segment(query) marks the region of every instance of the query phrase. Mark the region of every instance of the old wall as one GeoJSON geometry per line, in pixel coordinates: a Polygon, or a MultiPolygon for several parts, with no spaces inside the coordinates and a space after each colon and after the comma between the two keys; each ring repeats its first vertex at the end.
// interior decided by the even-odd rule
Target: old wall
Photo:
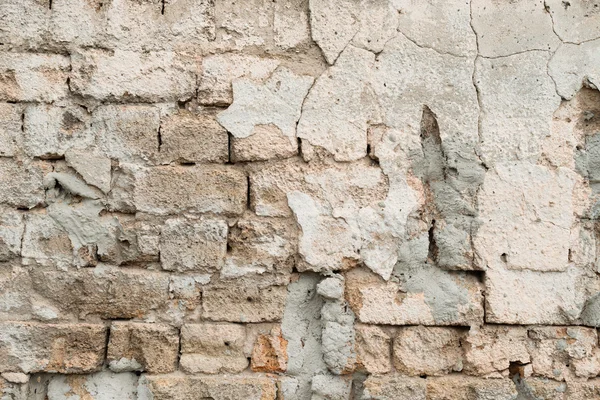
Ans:
{"type": "Polygon", "coordinates": [[[592,0],[180,0],[0,0],[0,399],[10,400],[385,400],[600,399],[600,276],[600,2],[592,0]]]}

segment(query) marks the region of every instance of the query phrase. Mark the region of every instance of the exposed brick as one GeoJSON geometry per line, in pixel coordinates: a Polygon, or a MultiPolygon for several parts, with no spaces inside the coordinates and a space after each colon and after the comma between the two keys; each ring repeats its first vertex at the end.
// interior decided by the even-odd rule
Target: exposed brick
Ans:
{"type": "Polygon", "coordinates": [[[116,372],[133,371],[145,371],[149,373],[167,373],[172,372],[176,369],[179,349],[179,333],[177,329],[168,325],[114,322],[110,328],[110,340],[108,344],[107,361],[111,370],[116,372]]]}
{"type": "Polygon", "coordinates": [[[18,372],[33,373],[41,371],[59,373],[82,373],[95,371],[100,369],[104,359],[106,336],[106,329],[103,325],[79,324],[64,324],[54,325],[31,323],[6,322],[0,324],[0,371],[5,372],[18,372]]]}

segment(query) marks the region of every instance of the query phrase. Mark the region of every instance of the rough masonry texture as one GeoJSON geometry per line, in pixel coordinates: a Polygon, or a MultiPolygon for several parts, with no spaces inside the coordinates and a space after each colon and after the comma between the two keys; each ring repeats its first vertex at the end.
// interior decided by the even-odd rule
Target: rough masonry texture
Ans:
{"type": "Polygon", "coordinates": [[[0,400],[600,400],[600,17],[599,0],[0,0],[0,400]]]}

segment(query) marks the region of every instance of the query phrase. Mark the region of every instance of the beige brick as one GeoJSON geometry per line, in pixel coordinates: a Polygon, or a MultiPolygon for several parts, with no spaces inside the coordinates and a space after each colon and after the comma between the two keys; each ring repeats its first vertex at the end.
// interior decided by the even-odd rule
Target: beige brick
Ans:
{"type": "Polygon", "coordinates": [[[427,379],[427,400],[487,400],[491,399],[498,400],[510,400],[515,399],[518,393],[513,381],[507,378],[499,379],[481,379],[469,377],[462,375],[449,375],[449,376],[427,379]]]}
{"type": "Polygon", "coordinates": [[[92,119],[93,133],[97,138],[98,148],[105,156],[127,162],[150,162],[155,160],[159,146],[158,134],[160,121],[159,109],[157,107],[142,105],[109,105],[99,107],[94,111],[92,119]]]}
{"type": "Polygon", "coordinates": [[[43,175],[44,173],[42,164],[36,163],[28,163],[6,158],[0,158],[0,204],[4,203],[16,207],[31,208],[43,202],[44,200],[43,175]]]}
{"type": "Polygon", "coordinates": [[[79,324],[64,324],[54,325],[31,323],[8,322],[0,324],[0,372],[18,372],[33,373],[37,372],[76,373],[92,372],[100,369],[104,359],[106,336],[106,329],[103,325],[79,324]]]}
{"type": "Polygon", "coordinates": [[[96,315],[104,319],[133,318],[142,318],[165,304],[168,299],[168,290],[169,278],[167,274],[152,272],[145,270],[125,269],[104,265],[100,265],[94,268],[86,268],[78,270],[59,271],[48,269],[39,268],[32,270],[31,274],[35,291],[41,296],[53,301],[55,306],[65,313],[72,313],[82,319],[89,315],[96,315]]]}
{"type": "Polygon", "coordinates": [[[195,92],[194,60],[179,55],[173,52],[155,52],[139,53],[131,51],[117,50],[111,53],[100,50],[86,50],[72,54],[71,90],[77,94],[99,100],[126,101],[145,101],[152,102],[186,100],[193,96],[195,92]]]}
{"type": "Polygon", "coordinates": [[[181,356],[180,363],[182,370],[188,373],[206,373],[213,374],[227,372],[240,372],[247,368],[249,362],[244,353],[244,345],[246,337],[245,326],[236,324],[226,324],[205,323],[201,324],[187,324],[182,327],[181,334],[181,356]]]}
{"type": "Polygon", "coordinates": [[[0,56],[0,101],[10,101],[53,102],[63,99],[68,93],[67,80],[70,63],[68,57],[60,55],[50,54],[16,53],[2,52],[0,56]]]}
{"type": "Polygon", "coordinates": [[[251,360],[251,369],[256,372],[279,373],[287,371],[287,363],[288,359],[287,348],[288,341],[283,337],[281,328],[275,326],[269,334],[260,334],[257,338],[252,351],[251,360]]]}
{"type": "Polygon", "coordinates": [[[133,202],[138,210],[153,214],[166,214],[186,211],[201,212],[212,212],[220,214],[241,214],[246,207],[247,181],[245,173],[239,169],[229,166],[217,166],[198,165],[194,166],[170,166],[141,169],[135,172],[134,179],[133,202]]]}
{"type": "Polygon", "coordinates": [[[227,223],[222,220],[210,218],[190,219],[177,218],[167,220],[162,229],[160,243],[160,256],[163,269],[181,272],[192,271],[202,273],[212,273],[221,269],[224,263],[227,246],[227,223]]]}
{"type": "Polygon", "coordinates": [[[528,332],[530,340],[529,347],[534,375],[556,380],[568,380],[575,376],[579,378],[589,378],[597,376],[600,372],[600,352],[598,348],[598,335],[596,329],[583,327],[557,327],[531,327],[528,332]]]}
{"type": "Polygon", "coordinates": [[[371,375],[364,383],[364,392],[363,397],[368,399],[389,400],[425,400],[430,398],[426,396],[426,380],[419,378],[408,377],[398,374],[389,374],[385,375],[371,375]]]}
{"type": "Polygon", "coordinates": [[[199,75],[199,82],[198,95],[200,103],[206,105],[228,105],[233,102],[232,81],[241,77],[248,77],[254,79],[266,79],[277,67],[280,61],[248,55],[228,53],[230,54],[224,54],[210,55],[202,60],[201,71],[199,75]]]}
{"type": "Polygon", "coordinates": [[[296,138],[284,136],[279,128],[273,125],[258,125],[254,127],[252,135],[242,138],[232,137],[231,154],[233,162],[258,161],[273,159],[282,159],[292,157],[298,153],[298,143],[296,138]]]}
{"type": "Polygon", "coordinates": [[[16,104],[0,103],[0,156],[5,157],[10,157],[14,156],[17,149],[17,141],[22,133],[22,120],[23,106],[16,104]]]}
{"type": "Polygon", "coordinates": [[[216,120],[214,115],[206,113],[200,114],[195,114],[185,111],[181,111],[162,120],[160,128],[161,141],[160,152],[161,159],[167,162],[177,161],[185,163],[208,162],[224,163],[228,161],[229,155],[229,141],[227,132],[216,120]]]}
{"type": "Polygon", "coordinates": [[[424,326],[400,328],[393,344],[393,359],[396,370],[407,375],[422,375],[433,376],[442,375],[462,370],[463,356],[461,344],[465,331],[459,328],[425,327],[424,326]]]}
{"type": "Polygon", "coordinates": [[[435,266],[423,265],[405,272],[401,277],[400,282],[386,282],[376,275],[358,267],[346,274],[346,297],[359,322],[369,324],[410,325],[414,324],[433,325],[459,325],[466,326],[476,323],[481,323],[483,318],[483,301],[480,284],[474,276],[462,273],[444,271],[435,266]]]}
{"type": "Polygon", "coordinates": [[[391,371],[390,349],[391,344],[391,340],[389,336],[384,330],[376,326],[356,325],[356,341],[357,363],[360,369],[372,374],[384,374],[391,371]]]}
{"type": "Polygon", "coordinates": [[[260,376],[243,376],[227,375],[211,377],[207,376],[188,377],[176,376],[156,376],[148,375],[141,379],[141,384],[145,386],[154,400],[184,400],[210,398],[216,400],[242,399],[247,400],[275,400],[277,395],[276,383],[272,378],[260,376]]]}
{"type": "Polygon", "coordinates": [[[6,261],[21,255],[21,246],[24,230],[23,213],[7,207],[0,207],[0,261],[6,261]]]}
{"type": "Polygon", "coordinates": [[[65,151],[70,148],[83,148],[93,144],[95,139],[90,130],[90,117],[83,107],[75,105],[58,106],[46,105],[30,105],[25,108],[24,117],[23,149],[30,157],[51,158],[58,158],[64,156],[65,151]]]}
{"type": "Polygon", "coordinates": [[[217,321],[243,322],[245,323],[279,321],[283,316],[287,291],[286,286],[277,286],[259,287],[258,282],[246,281],[236,281],[232,280],[217,284],[212,284],[204,288],[203,295],[203,304],[204,316],[210,320],[217,321]]]}
{"type": "Polygon", "coordinates": [[[295,222],[291,219],[257,217],[251,213],[246,213],[242,218],[238,219],[235,225],[229,228],[228,241],[229,248],[224,267],[221,272],[221,277],[232,278],[250,274],[259,274],[272,273],[284,276],[290,273],[294,265],[294,255],[296,251],[297,235],[297,228],[295,222]]]}
{"type": "Polygon", "coordinates": [[[107,361],[111,370],[116,372],[135,371],[145,371],[149,373],[167,373],[172,372],[176,369],[179,349],[179,333],[177,329],[168,325],[114,322],[110,328],[110,340],[108,346],[107,361]]]}
{"type": "Polygon", "coordinates": [[[472,327],[467,334],[463,343],[465,351],[465,355],[464,372],[471,375],[482,376],[490,376],[497,377],[501,374],[506,375],[511,362],[526,364],[530,362],[530,357],[528,349],[528,333],[526,328],[515,326],[505,326],[487,325],[480,328],[476,327],[472,327]]]}

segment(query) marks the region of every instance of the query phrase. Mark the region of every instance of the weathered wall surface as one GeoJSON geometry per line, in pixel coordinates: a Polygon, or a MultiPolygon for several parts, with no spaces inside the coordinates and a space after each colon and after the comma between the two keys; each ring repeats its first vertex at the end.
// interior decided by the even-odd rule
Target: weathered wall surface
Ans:
{"type": "Polygon", "coordinates": [[[592,0],[309,0],[0,0],[0,399],[10,400],[479,400],[600,399],[600,264],[600,3],[592,0]]]}

